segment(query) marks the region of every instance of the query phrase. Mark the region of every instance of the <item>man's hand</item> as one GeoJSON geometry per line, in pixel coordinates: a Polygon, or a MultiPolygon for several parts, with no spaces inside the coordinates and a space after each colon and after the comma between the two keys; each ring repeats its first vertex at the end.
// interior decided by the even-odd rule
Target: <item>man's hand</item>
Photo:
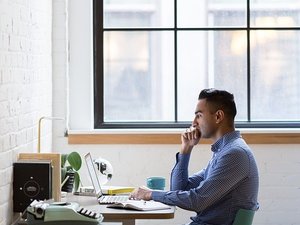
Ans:
{"type": "Polygon", "coordinates": [[[152,190],[148,188],[143,186],[143,187],[136,188],[130,195],[129,197],[130,199],[139,200],[145,200],[147,201],[152,199],[152,190]]]}
{"type": "Polygon", "coordinates": [[[182,145],[180,153],[183,154],[188,154],[192,152],[193,147],[199,143],[201,137],[201,133],[199,129],[194,127],[191,127],[187,129],[186,130],[183,134],[182,132],[181,139],[182,145]]]}

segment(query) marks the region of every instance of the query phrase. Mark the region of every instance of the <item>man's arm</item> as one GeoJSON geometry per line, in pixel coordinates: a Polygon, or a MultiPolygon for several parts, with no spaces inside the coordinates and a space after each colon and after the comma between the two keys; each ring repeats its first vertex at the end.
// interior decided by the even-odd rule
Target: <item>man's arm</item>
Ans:
{"type": "Polygon", "coordinates": [[[188,171],[188,167],[191,153],[193,149],[193,147],[199,143],[201,137],[201,133],[199,129],[193,127],[189,127],[181,136],[181,147],[180,151],[176,156],[176,164],[173,169],[171,175],[171,185],[170,190],[187,190],[193,187],[195,187],[199,185],[199,184],[203,179],[203,171],[200,171],[200,173],[196,174],[189,178],[188,171]]]}
{"type": "Polygon", "coordinates": [[[151,197],[154,200],[162,202],[166,204],[175,205],[182,208],[193,211],[199,212],[207,208],[217,202],[228,193],[242,180],[246,178],[249,170],[249,160],[246,154],[241,151],[235,151],[235,154],[228,154],[219,159],[217,168],[211,168],[210,175],[208,179],[200,183],[200,184],[197,188],[193,188],[189,190],[183,191],[178,190],[174,191],[165,192],[153,191],[151,197]]]}
{"type": "MultiPolygon", "coordinates": [[[[180,153],[179,155],[182,155],[183,160],[181,160],[181,164],[179,159],[178,158],[178,153],[177,156],[177,162],[173,170],[171,178],[171,190],[176,190],[180,189],[185,186],[186,188],[188,185],[188,164],[190,156],[190,154],[194,146],[198,144],[200,140],[201,135],[200,130],[192,127],[186,130],[181,136],[181,141],[182,143],[180,153]]],[[[135,199],[151,200],[152,198],[152,190],[145,187],[140,187],[136,189],[131,193],[130,198],[135,199]]]]}
{"type": "MultiPolygon", "coordinates": [[[[171,186],[170,190],[172,191],[183,190],[190,190],[191,188],[195,188],[199,186],[200,183],[203,179],[205,169],[197,173],[190,177],[188,177],[187,173],[187,169],[190,156],[190,154],[183,154],[177,153],[176,158],[177,158],[177,162],[171,174],[171,186]]],[[[153,190],[143,186],[136,189],[131,193],[130,198],[135,199],[151,200],[152,198],[152,194],[153,190]]]]}
{"type": "Polygon", "coordinates": [[[204,175],[205,169],[202,170],[197,173],[196,173],[189,177],[188,172],[188,167],[190,156],[190,154],[185,154],[177,153],[176,158],[176,163],[171,173],[171,182],[170,189],[171,191],[182,190],[188,190],[192,188],[196,188],[204,178],[204,175]]]}

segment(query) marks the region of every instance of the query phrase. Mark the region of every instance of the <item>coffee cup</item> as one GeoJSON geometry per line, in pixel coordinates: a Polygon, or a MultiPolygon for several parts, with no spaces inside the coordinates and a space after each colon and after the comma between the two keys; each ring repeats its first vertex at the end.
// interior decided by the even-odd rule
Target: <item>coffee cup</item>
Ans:
{"type": "Polygon", "coordinates": [[[147,187],[154,190],[164,190],[165,186],[165,178],[160,176],[151,176],[153,177],[148,177],[147,180],[147,187]]]}

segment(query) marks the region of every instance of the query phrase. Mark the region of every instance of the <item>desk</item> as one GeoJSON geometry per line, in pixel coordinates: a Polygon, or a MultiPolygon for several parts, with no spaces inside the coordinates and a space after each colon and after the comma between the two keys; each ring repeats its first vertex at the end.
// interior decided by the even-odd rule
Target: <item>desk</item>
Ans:
{"type": "Polygon", "coordinates": [[[170,219],[174,218],[175,208],[176,207],[171,207],[171,209],[158,210],[148,211],[142,211],[128,210],[108,208],[106,206],[108,205],[102,205],[98,204],[96,197],[86,196],[82,196],[68,195],[66,199],[62,199],[62,201],[77,202],[81,205],[87,208],[91,209],[100,213],[104,216],[104,221],[102,222],[120,222],[124,225],[135,225],[135,220],[138,219],[170,219]]]}

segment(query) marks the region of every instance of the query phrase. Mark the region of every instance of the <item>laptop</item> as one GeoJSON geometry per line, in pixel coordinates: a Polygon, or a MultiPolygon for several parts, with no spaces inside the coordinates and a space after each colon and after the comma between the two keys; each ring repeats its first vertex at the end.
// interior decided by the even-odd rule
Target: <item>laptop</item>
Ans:
{"type": "Polygon", "coordinates": [[[88,169],[89,175],[93,185],[99,204],[111,204],[119,202],[124,202],[129,200],[129,196],[127,195],[103,195],[100,184],[94,165],[92,157],[90,153],[87,153],[85,156],[85,161],[88,169]]]}

